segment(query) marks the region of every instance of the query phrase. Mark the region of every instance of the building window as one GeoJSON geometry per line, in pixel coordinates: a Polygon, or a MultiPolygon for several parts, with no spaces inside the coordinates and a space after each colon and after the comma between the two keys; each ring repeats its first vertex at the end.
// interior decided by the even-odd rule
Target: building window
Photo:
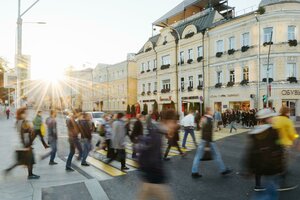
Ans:
{"type": "Polygon", "coordinates": [[[269,71],[269,78],[273,78],[273,71],[274,69],[273,64],[270,64],[269,66],[269,70],[266,69],[268,69],[268,65],[266,64],[264,64],[262,68],[262,74],[261,72],[262,78],[262,79],[267,78],[267,71],[269,71]]]}
{"type": "Polygon", "coordinates": [[[198,48],[197,46],[197,51],[198,55],[196,56],[200,57],[203,57],[203,48],[204,47],[200,46],[198,48]]]}
{"type": "Polygon", "coordinates": [[[149,60],[147,64],[148,65],[147,68],[148,66],[147,70],[150,70],[151,64],[151,62],[149,60]]]}
{"type": "Polygon", "coordinates": [[[198,76],[198,86],[203,86],[203,75],[201,74],[199,75],[198,76]]]}
{"type": "Polygon", "coordinates": [[[229,72],[230,78],[229,76],[230,80],[228,81],[235,83],[235,70],[230,70],[229,72]]]}
{"type": "Polygon", "coordinates": [[[182,77],[181,80],[181,89],[184,90],[185,86],[184,77],[182,77]]]}
{"type": "Polygon", "coordinates": [[[181,51],[180,54],[180,63],[183,63],[184,61],[184,51],[181,51]]]}
{"type": "Polygon", "coordinates": [[[171,86],[170,83],[170,79],[166,79],[168,80],[163,80],[162,83],[163,89],[168,90],[170,90],[171,86]]]}
{"type": "Polygon", "coordinates": [[[222,71],[218,71],[217,74],[217,83],[222,83],[222,71]]]}
{"type": "Polygon", "coordinates": [[[144,72],[145,70],[145,63],[142,63],[141,70],[141,72],[144,72]]]}
{"type": "Polygon", "coordinates": [[[167,42],[167,36],[164,36],[164,42],[167,42]]]}
{"type": "Polygon", "coordinates": [[[154,68],[157,68],[157,62],[156,58],[153,62],[154,64],[154,68]]]}
{"type": "Polygon", "coordinates": [[[286,74],[287,78],[290,77],[297,77],[296,72],[296,63],[288,63],[287,66],[287,73],[286,74]]]}
{"type": "Polygon", "coordinates": [[[248,67],[244,67],[243,70],[243,80],[249,81],[249,68],[248,67]]]}
{"type": "Polygon", "coordinates": [[[166,56],[162,56],[162,65],[167,65],[171,63],[170,60],[170,55],[164,55],[166,56]]]}
{"type": "Polygon", "coordinates": [[[148,83],[148,91],[151,91],[151,83],[148,83]]]}
{"type": "Polygon", "coordinates": [[[224,41],[222,40],[218,40],[217,43],[217,52],[224,52],[224,41]]]}
{"type": "Polygon", "coordinates": [[[295,40],[296,39],[295,34],[296,27],[294,26],[288,26],[288,40],[295,40]]]}
{"type": "Polygon", "coordinates": [[[145,84],[142,84],[142,92],[145,92],[145,84]]]}
{"type": "Polygon", "coordinates": [[[154,82],[154,90],[157,91],[158,86],[157,82],[154,82]]]}
{"type": "Polygon", "coordinates": [[[193,86],[193,76],[189,76],[189,87],[192,88],[193,88],[194,84],[193,86]]]}
{"type": "Polygon", "coordinates": [[[229,40],[229,49],[235,49],[235,37],[230,37],[229,40]]]}
{"type": "Polygon", "coordinates": [[[250,36],[249,32],[242,34],[242,46],[250,46],[250,36]]]}
{"type": "Polygon", "coordinates": [[[264,44],[266,42],[270,42],[271,40],[271,36],[273,32],[273,27],[266,27],[268,28],[264,28],[264,44]]]}
{"type": "Polygon", "coordinates": [[[188,59],[193,59],[193,49],[189,49],[188,52],[188,59]]]}

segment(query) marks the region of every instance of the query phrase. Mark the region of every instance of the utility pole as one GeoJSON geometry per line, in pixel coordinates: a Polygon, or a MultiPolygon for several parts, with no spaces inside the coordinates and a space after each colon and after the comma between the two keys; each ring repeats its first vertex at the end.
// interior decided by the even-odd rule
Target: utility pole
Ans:
{"type": "Polygon", "coordinates": [[[267,78],[266,82],[267,84],[266,83],[267,95],[267,100],[266,98],[267,103],[267,107],[270,107],[269,99],[271,94],[270,93],[270,83],[269,79],[270,63],[270,55],[272,43],[273,31],[272,31],[270,36],[269,47],[268,55],[267,64],[267,68],[266,72],[267,78]]]}

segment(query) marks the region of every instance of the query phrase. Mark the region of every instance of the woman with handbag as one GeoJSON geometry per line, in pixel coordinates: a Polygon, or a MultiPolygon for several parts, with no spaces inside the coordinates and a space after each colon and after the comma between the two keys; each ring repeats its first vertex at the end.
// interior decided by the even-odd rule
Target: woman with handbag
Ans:
{"type": "Polygon", "coordinates": [[[14,168],[19,165],[26,165],[28,169],[28,179],[38,179],[41,177],[40,176],[33,174],[33,165],[35,164],[33,151],[32,146],[33,141],[35,137],[34,132],[30,123],[26,120],[27,114],[27,109],[25,108],[21,108],[17,110],[16,117],[17,121],[16,122],[17,131],[18,131],[20,135],[23,148],[21,149],[16,150],[17,162],[12,166],[6,170],[6,173],[10,172],[14,168]]]}

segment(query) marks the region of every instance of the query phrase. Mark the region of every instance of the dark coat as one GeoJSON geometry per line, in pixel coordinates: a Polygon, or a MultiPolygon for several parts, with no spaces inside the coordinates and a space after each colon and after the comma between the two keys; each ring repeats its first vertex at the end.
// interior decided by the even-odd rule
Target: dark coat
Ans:
{"type": "Polygon", "coordinates": [[[174,132],[174,135],[170,136],[167,134],[166,136],[168,140],[168,145],[173,146],[177,146],[178,142],[180,139],[179,135],[180,127],[181,126],[178,126],[177,131],[174,132]]]}
{"type": "Polygon", "coordinates": [[[202,125],[202,140],[204,140],[208,142],[212,142],[213,140],[213,119],[214,118],[205,116],[204,124],[203,122],[202,125]]]}
{"type": "Polygon", "coordinates": [[[138,137],[142,135],[143,135],[143,125],[141,121],[139,120],[137,120],[134,124],[133,129],[131,133],[130,138],[133,143],[137,143],[138,141],[138,137]]]}

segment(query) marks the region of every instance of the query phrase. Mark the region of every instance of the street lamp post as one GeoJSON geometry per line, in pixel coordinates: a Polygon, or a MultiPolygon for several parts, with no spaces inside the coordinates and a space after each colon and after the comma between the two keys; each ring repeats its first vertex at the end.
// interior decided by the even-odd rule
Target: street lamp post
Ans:
{"type": "MultiPolygon", "coordinates": [[[[22,17],[35,5],[40,1],[38,0],[37,0],[23,12],[21,14],[21,0],[18,0],[18,9],[17,28],[17,33],[16,52],[16,58],[15,62],[17,77],[17,94],[16,101],[17,107],[20,107],[20,94],[21,90],[20,85],[21,72],[19,68],[18,63],[22,55],[22,26],[23,22],[22,17]]],[[[41,23],[40,21],[39,23],[41,23]]]]}
{"type": "Polygon", "coordinates": [[[273,33],[273,31],[272,31],[270,36],[269,47],[268,56],[267,65],[266,74],[267,78],[266,82],[267,88],[266,87],[267,91],[267,99],[266,97],[267,103],[267,107],[270,107],[269,99],[271,95],[270,86],[271,86],[270,83],[269,79],[270,65],[270,55],[272,43],[273,33]]]}

